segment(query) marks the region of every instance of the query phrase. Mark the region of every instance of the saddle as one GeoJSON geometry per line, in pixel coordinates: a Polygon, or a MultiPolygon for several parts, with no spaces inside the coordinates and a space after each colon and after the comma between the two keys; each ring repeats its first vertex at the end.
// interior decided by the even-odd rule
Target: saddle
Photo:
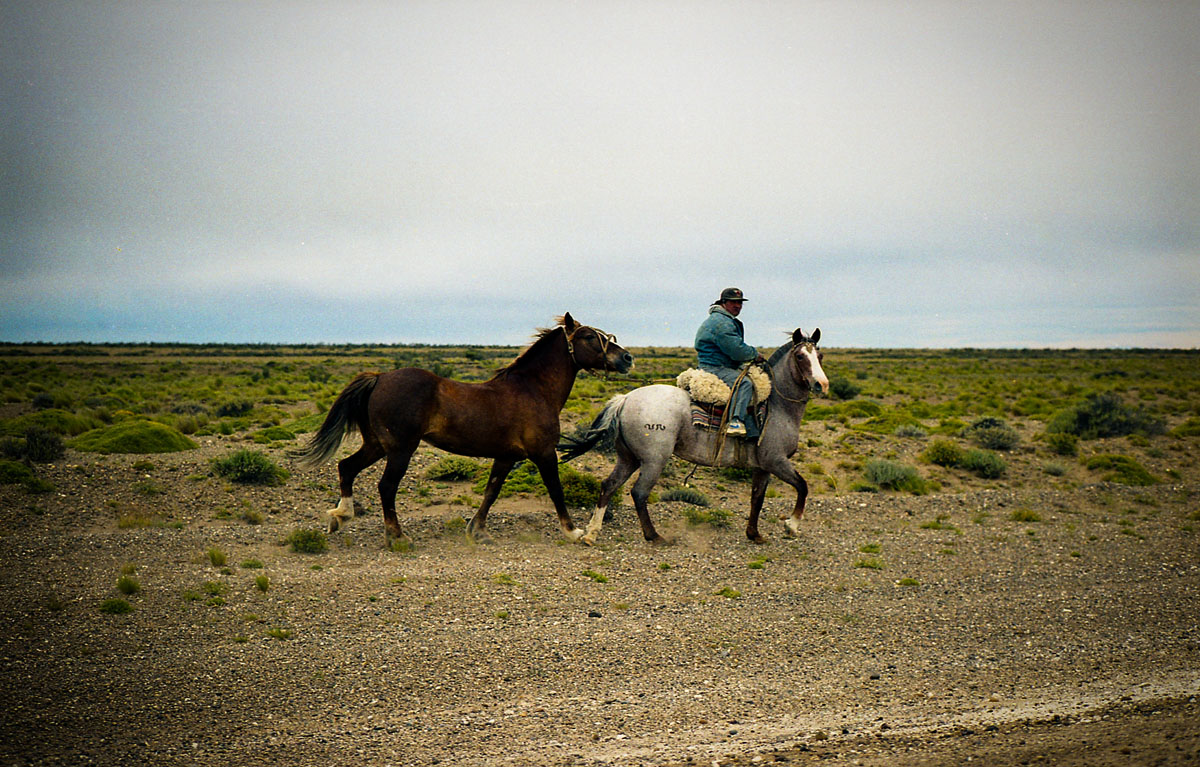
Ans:
{"type": "MultiPolygon", "coordinates": [[[[693,426],[709,430],[718,430],[721,425],[726,407],[732,394],[732,388],[714,374],[690,367],[676,378],[677,387],[689,392],[693,426]]],[[[771,391],[771,384],[767,372],[753,364],[746,374],[754,385],[751,412],[761,428],[766,420],[766,401],[771,391]]]]}

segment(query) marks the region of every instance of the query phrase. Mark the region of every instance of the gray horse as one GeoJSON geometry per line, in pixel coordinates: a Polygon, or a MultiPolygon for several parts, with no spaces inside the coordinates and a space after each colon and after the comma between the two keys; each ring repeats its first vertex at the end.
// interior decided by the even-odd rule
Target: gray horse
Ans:
{"type": "Polygon", "coordinates": [[[758,519],[771,475],[777,476],[797,490],[797,500],[791,516],[785,518],[785,536],[797,535],[807,496],[807,484],[789,460],[797,450],[799,427],[812,389],[828,390],[828,380],[821,366],[822,354],[816,349],[821,330],[815,330],[810,338],[796,328],[791,341],[778,349],[767,363],[772,382],[767,421],[757,442],[727,437],[692,425],[689,394],[678,386],[650,385],[612,398],[584,435],[564,438],[559,445],[563,461],[571,460],[604,442],[616,446],[617,465],[602,485],[598,505],[580,542],[594,544],[603,524],[604,514],[617,490],[640,468],[632,494],[645,539],[653,543],[667,543],[655,529],[649,517],[647,503],[650,492],[672,454],[693,463],[706,466],[735,466],[754,469],[750,512],[746,530],[747,538],[758,544],[767,540],[758,531],[758,519]]]}

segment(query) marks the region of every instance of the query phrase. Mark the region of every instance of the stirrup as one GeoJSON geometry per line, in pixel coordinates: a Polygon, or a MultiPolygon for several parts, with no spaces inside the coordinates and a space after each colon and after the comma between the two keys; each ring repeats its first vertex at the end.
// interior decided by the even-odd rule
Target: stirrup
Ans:
{"type": "Polygon", "coordinates": [[[737,437],[746,436],[747,433],[746,428],[740,420],[736,418],[731,418],[727,425],[726,430],[726,435],[737,437]]]}

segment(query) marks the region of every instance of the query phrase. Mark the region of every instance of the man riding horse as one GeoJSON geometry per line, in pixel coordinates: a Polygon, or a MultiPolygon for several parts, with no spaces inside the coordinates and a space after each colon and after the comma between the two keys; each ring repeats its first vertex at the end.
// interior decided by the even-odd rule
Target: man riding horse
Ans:
{"type": "Polygon", "coordinates": [[[729,414],[726,435],[751,439],[759,437],[759,428],[755,419],[749,416],[749,408],[754,392],[753,382],[738,369],[746,362],[761,362],[765,359],[754,347],[745,343],[743,323],[737,319],[745,299],[740,289],[731,287],[722,291],[719,299],[710,306],[709,314],[697,331],[694,343],[700,369],[715,375],[734,390],[729,405],[729,414]]]}

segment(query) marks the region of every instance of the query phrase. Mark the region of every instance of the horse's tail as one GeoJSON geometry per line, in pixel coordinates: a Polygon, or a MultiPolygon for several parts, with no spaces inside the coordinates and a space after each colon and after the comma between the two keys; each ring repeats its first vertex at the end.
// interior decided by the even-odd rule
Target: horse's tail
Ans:
{"type": "Polygon", "coordinates": [[[557,447],[561,454],[560,462],[567,462],[595,448],[605,452],[613,450],[620,430],[620,414],[623,407],[626,395],[620,394],[610,399],[604,408],[589,427],[581,433],[562,437],[557,447]]]}
{"type": "Polygon", "coordinates": [[[360,374],[351,381],[337,397],[320,428],[303,449],[291,455],[301,466],[312,467],[325,462],[336,452],[346,435],[356,430],[364,430],[366,422],[366,404],[379,378],[379,373],[370,372],[360,374]]]}

